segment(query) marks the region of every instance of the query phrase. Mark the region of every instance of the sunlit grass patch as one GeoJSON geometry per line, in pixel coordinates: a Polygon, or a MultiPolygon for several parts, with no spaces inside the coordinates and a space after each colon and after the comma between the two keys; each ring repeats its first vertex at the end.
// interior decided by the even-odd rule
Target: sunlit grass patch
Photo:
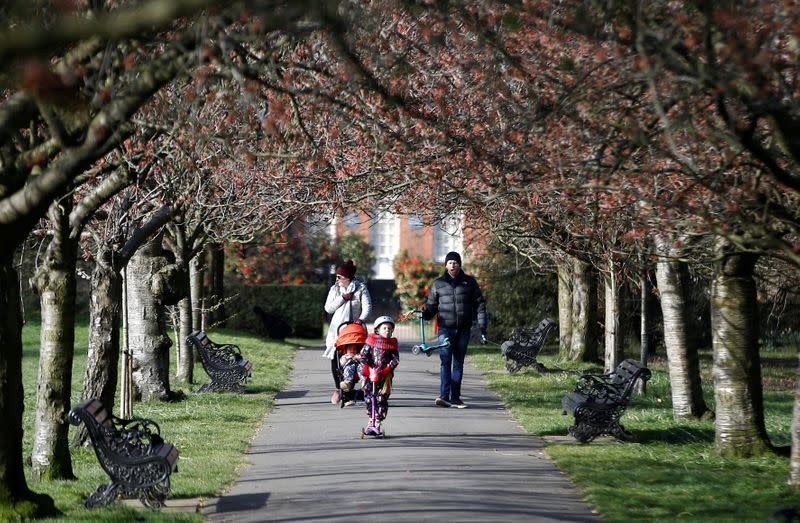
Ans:
{"type": "MultiPolygon", "coordinates": [[[[773,454],[747,459],[722,458],[714,452],[714,421],[674,420],[665,358],[655,358],[650,366],[653,373],[644,396],[635,395],[622,419],[623,425],[637,437],[639,443],[620,443],[608,437],[583,445],[566,436],[573,417],[561,415],[561,398],[574,387],[577,375],[587,369],[602,373],[598,367],[585,364],[558,362],[554,356],[543,355],[538,358],[547,368],[543,374],[527,367],[515,375],[507,374],[499,349],[470,347],[470,361],[485,371],[490,388],[499,394],[513,415],[527,431],[545,437],[546,451],[578,487],[589,503],[608,521],[765,521],[772,512],[783,507],[800,505],[800,496],[791,492],[786,483],[788,476],[788,458],[773,454]]],[[[796,362],[796,346],[772,350],[763,355],[764,399],[766,425],[771,441],[778,446],[790,445],[793,389],[785,385],[795,379],[795,367],[786,363],[790,357],[796,362]]],[[[701,363],[705,398],[710,408],[714,408],[710,354],[701,363]]],[[[556,351],[551,346],[548,355],[556,351]]]]}
{"type": "MultiPolygon", "coordinates": [[[[184,400],[167,403],[160,402],[134,403],[134,416],[153,419],[160,425],[162,438],[178,447],[180,455],[177,472],[171,474],[171,490],[168,500],[180,498],[206,498],[218,495],[235,477],[235,468],[243,464],[244,452],[266,414],[272,409],[274,395],[286,386],[295,348],[302,344],[320,344],[315,340],[290,340],[278,342],[223,329],[208,332],[214,342],[238,344],[245,358],[253,362],[253,375],[247,384],[245,394],[195,392],[201,385],[210,381],[198,361],[194,370],[194,384],[187,386],[174,383],[175,368],[171,368],[171,388],[183,390],[187,395],[184,400]]],[[[90,447],[70,450],[77,481],[35,481],[28,477],[30,490],[50,495],[64,515],[52,521],[201,521],[202,516],[192,513],[155,512],[143,507],[116,506],[88,511],[83,508],[83,501],[99,484],[110,482],[90,447]]],[[[39,339],[39,324],[31,322],[23,328],[23,376],[25,400],[23,454],[27,457],[31,453],[34,425],[39,339]]],[[[72,406],[80,401],[85,370],[88,332],[86,322],[78,324],[76,335],[76,353],[73,369],[72,406]]],[[[116,414],[118,410],[118,404],[111,407],[116,414]]],[[[70,438],[76,428],[70,426],[70,438]]]]}

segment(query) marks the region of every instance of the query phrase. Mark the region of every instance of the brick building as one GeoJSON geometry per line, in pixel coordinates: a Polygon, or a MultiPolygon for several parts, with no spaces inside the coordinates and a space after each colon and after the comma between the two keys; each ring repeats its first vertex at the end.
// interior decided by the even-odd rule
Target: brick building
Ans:
{"type": "Polygon", "coordinates": [[[477,241],[477,232],[464,225],[463,215],[450,216],[441,223],[433,226],[427,225],[417,216],[386,213],[371,217],[364,213],[353,212],[340,216],[331,217],[319,216],[309,217],[306,226],[309,231],[324,231],[332,240],[349,232],[358,234],[373,247],[377,260],[373,268],[373,277],[368,284],[373,298],[373,316],[384,314],[397,314],[398,306],[393,298],[394,284],[393,260],[400,251],[405,250],[412,256],[418,256],[423,259],[443,262],[448,251],[456,251],[462,254],[466,263],[482,242],[477,241]]]}

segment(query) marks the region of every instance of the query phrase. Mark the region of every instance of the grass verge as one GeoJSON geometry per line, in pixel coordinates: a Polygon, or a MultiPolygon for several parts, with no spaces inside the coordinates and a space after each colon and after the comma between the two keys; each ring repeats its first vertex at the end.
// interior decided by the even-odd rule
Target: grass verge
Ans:
{"type": "MultiPolygon", "coordinates": [[[[714,421],[673,421],[669,382],[665,358],[655,358],[650,365],[653,374],[644,396],[635,396],[622,419],[624,426],[638,437],[638,443],[621,443],[609,438],[601,438],[582,446],[566,434],[573,418],[561,415],[561,397],[573,388],[578,374],[591,368],[594,373],[603,371],[587,364],[559,363],[553,357],[543,356],[539,359],[548,368],[547,372],[539,373],[529,368],[513,375],[508,374],[498,349],[470,347],[470,361],[485,372],[490,388],[501,396],[512,414],[528,432],[543,436],[547,443],[545,451],[579,488],[587,501],[609,522],[736,521],[766,521],[772,512],[783,507],[800,505],[800,497],[786,485],[789,467],[788,458],[772,455],[746,459],[721,458],[714,453],[714,421]]],[[[765,417],[769,436],[776,446],[790,446],[797,347],[785,347],[762,351],[765,417]]],[[[702,360],[703,385],[708,405],[714,408],[710,354],[704,354],[702,360]]]]}
{"type": "MultiPolygon", "coordinates": [[[[244,452],[266,413],[272,409],[274,395],[286,386],[294,351],[298,345],[320,343],[308,340],[266,341],[258,337],[224,329],[216,329],[208,333],[213,341],[238,344],[244,356],[253,363],[253,374],[243,395],[227,393],[197,393],[198,386],[210,381],[198,362],[194,370],[195,384],[188,386],[171,385],[172,390],[181,389],[186,393],[186,400],[169,403],[134,403],[134,416],[152,419],[160,425],[162,437],[179,448],[178,472],[171,474],[171,491],[167,503],[178,498],[206,498],[216,496],[235,476],[235,468],[243,463],[244,452]]],[[[172,522],[203,521],[199,514],[163,511],[159,512],[118,504],[110,508],[87,510],[83,509],[83,501],[98,485],[110,481],[99,464],[92,448],[70,449],[76,481],[37,481],[27,478],[30,490],[50,495],[63,516],[46,521],[135,521],[172,522]]],[[[39,323],[30,322],[23,329],[23,377],[25,397],[23,456],[30,456],[34,429],[39,349],[39,323]]],[[[76,329],[76,353],[73,369],[72,405],[80,401],[87,349],[87,323],[81,322],[76,329]]],[[[70,439],[76,429],[70,425],[70,439]]]]}

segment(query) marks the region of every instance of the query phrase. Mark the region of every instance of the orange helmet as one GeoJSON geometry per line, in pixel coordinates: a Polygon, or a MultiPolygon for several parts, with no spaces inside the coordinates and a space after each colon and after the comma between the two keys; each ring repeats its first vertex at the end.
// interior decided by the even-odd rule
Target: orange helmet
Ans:
{"type": "Polygon", "coordinates": [[[336,340],[335,345],[338,348],[345,345],[354,344],[362,345],[365,343],[368,334],[365,326],[357,323],[351,323],[345,325],[340,329],[336,340]]]}

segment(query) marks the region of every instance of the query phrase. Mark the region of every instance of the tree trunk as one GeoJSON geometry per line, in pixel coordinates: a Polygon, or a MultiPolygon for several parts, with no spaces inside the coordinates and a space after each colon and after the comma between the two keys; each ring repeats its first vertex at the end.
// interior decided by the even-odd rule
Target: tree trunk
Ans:
{"type": "MultiPolygon", "coordinates": [[[[760,359],[758,347],[758,310],[756,298],[756,287],[753,275],[758,256],[750,253],[721,253],[723,256],[712,284],[711,300],[712,310],[712,332],[714,359],[713,371],[716,408],[716,421],[715,448],[721,455],[747,457],[760,454],[771,449],[765,426],[763,407],[763,396],[760,359]]],[[[719,245],[720,252],[726,247],[723,243],[719,245]]]]}
{"type": "Polygon", "coordinates": [[[127,309],[129,343],[133,361],[133,375],[134,397],[145,401],[169,399],[170,394],[169,375],[169,350],[172,344],[168,334],[164,308],[159,296],[162,285],[161,279],[168,262],[163,255],[162,236],[159,235],[134,254],[128,263],[125,282],[128,299],[127,309]]]}
{"type": "Polygon", "coordinates": [[[53,203],[49,210],[49,216],[54,235],[47,249],[44,262],[37,271],[33,281],[41,300],[41,325],[35,427],[31,456],[32,476],[37,479],[75,479],[72,468],[68,437],[68,414],[71,407],[72,364],[74,355],[76,276],[76,242],[70,239],[68,218],[73,197],[69,196],[53,203]]]}
{"type": "MultiPolygon", "coordinates": [[[[194,357],[192,346],[187,343],[187,338],[193,331],[193,322],[195,318],[194,306],[198,296],[191,292],[200,293],[194,287],[194,279],[198,277],[202,278],[202,273],[198,274],[192,242],[191,235],[187,235],[186,224],[181,220],[170,224],[169,229],[171,233],[170,241],[175,254],[176,262],[182,273],[188,275],[185,283],[189,290],[178,303],[178,331],[177,350],[178,356],[176,378],[180,383],[191,383],[193,379],[194,357]]],[[[200,317],[196,316],[199,324],[200,317]]],[[[202,279],[199,286],[202,287],[202,279]]]]}
{"type": "Polygon", "coordinates": [[[623,359],[623,351],[622,336],[620,326],[620,320],[621,300],[619,267],[613,259],[609,258],[608,272],[604,276],[605,315],[604,346],[605,350],[604,367],[606,373],[613,371],[623,359]]]}
{"type": "MultiPolygon", "coordinates": [[[[90,301],[90,320],[87,362],[83,388],[82,399],[97,398],[112,411],[118,379],[118,371],[120,348],[120,337],[122,286],[121,276],[112,264],[113,253],[110,248],[102,246],[96,256],[97,262],[92,273],[92,287],[90,301]]],[[[76,431],[72,443],[74,447],[88,443],[88,432],[83,424],[76,431]]]]}
{"type": "Polygon", "coordinates": [[[198,331],[203,329],[203,319],[204,309],[203,305],[204,297],[204,278],[206,265],[205,250],[201,250],[189,261],[189,287],[191,299],[192,314],[191,331],[198,331]]]}
{"type": "Polygon", "coordinates": [[[224,248],[222,244],[218,243],[210,245],[209,297],[206,309],[208,316],[205,323],[206,325],[214,323],[224,326],[226,317],[224,303],[224,248]]]}
{"type": "Polygon", "coordinates": [[[0,419],[4,420],[0,433],[0,513],[8,516],[9,520],[24,520],[35,517],[41,517],[55,512],[53,501],[49,496],[34,494],[28,488],[24,472],[22,454],[22,440],[23,436],[22,423],[24,400],[22,381],[22,351],[20,306],[19,301],[19,281],[11,259],[11,253],[0,258],[0,341],[0,419]]]}
{"type": "Polygon", "coordinates": [[[177,333],[178,341],[178,358],[176,376],[177,381],[183,383],[192,383],[194,362],[192,346],[187,343],[186,339],[192,332],[192,309],[191,300],[188,296],[179,301],[178,305],[178,329],[177,333]]]}
{"type": "MultiPolygon", "coordinates": [[[[640,364],[647,368],[650,349],[650,324],[651,326],[649,299],[650,294],[649,290],[648,271],[647,266],[643,266],[640,270],[639,280],[640,288],[640,364]]],[[[637,392],[644,395],[646,391],[646,380],[639,380],[637,383],[637,392]]]]}
{"type": "Polygon", "coordinates": [[[558,288],[559,332],[559,359],[564,360],[568,359],[570,354],[572,338],[572,280],[573,268],[571,264],[559,263],[557,265],[558,288]]]}
{"type": "Polygon", "coordinates": [[[795,393],[791,431],[791,443],[790,470],[788,484],[796,491],[800,490],[800,361],[796,373],[796,378],[795,393]]]}
{"type": "Polygon", "coordinates": [[[656,271],[657,283],[660,296],[663,319],[664,338],[667,354],[673,406],[673,415],[674,419],[691,418],[700,418],[710,414],[703,397],[699,364],[698,348],[692,343],[688,330],[688,316],[690,312],[686,295],[687,268],[685,264],[672,257],[667,239],[656,237],[656,244],[658,259],[656,271]]]}
{"type": "Polygon", "coordinates": [[[596,334],[597,312],[597,298],[596,279],[588,263],[575,259],[573,276],[572,329],[570,356],[571,361],[582,361],[593,362],[597,360],[597,338],[596,334]]]}

